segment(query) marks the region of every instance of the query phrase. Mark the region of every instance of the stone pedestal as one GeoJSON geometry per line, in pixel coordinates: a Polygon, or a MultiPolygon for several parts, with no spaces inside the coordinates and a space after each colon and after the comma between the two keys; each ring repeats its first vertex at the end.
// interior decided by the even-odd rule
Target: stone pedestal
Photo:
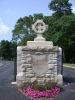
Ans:
{"type": "Polygon", "coordinates": [[[62,61],[62,49],[58,47],[54,46],[53,47],[53,42],[51,41],[45,41],[45,38],[42,37],[42,35],[48,28],[47,24],[46,26],[45,23],[41,20],[39,20],[32,25],[32,29],[37,33],[37,37],[33,40],[35,41],[27,41],[27,46],[21,46],[17,47],[17,74],[16,78],[17,80],[17,84],[18,86],[22,84],[24,82],[32,82],[36,80],[41,84],[45,83],[43,82],[45,81],[58,82],[56,83],[61,84],[63,83],[62,79],[63,80],[61,73],[62,61]]]}
{"type": "Polygon", "coordinates": [[[62,82],[61,67],[62,66],[61,61],[62,63],[62,54],[59,47],[54,47],[53,45],[53,48],[42,48],[44,49],[40,48],[31,48],[33,47],[29,48],[28,46],[19,46],[17,49],[17,85],[21,85],[24,82],[32,82],[36,80],[38,80],[39,83],[44,83],[42,82],[47,81],[58,82],[60,85],[62,82]],[[61,74],[61,78],[60,76],[61,74]]]}

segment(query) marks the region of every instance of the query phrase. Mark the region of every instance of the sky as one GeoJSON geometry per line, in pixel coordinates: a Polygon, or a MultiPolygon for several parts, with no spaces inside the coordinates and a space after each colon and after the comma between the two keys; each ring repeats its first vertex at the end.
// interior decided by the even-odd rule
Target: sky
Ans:
{"type": "MultiPolygon", "coordinates": [[[[11,41],[12,37],[12,33],[11,31],[13,30],[16,23],[19,18],[22,17],[32,15],[36,13],[43,13],[43,15],[49,15],[47,16],[52,15],[52,11],[49,10],[48,5],[51,1],[52,0],[0,0],[0,41],[3,40],[7,40],[11,41]]],[[[74,13],[75,13],[75,0],[69,0],[72,4],[72,8],[74,13]]]]}

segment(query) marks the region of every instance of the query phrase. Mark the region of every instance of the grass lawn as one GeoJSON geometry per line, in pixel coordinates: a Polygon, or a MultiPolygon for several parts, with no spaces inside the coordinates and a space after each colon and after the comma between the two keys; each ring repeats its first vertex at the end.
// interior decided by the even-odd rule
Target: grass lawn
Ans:
{"type": "Polygon", "coordinates": [[[67,66],[75,67],[75,64],[65,63],[63,64],[67,66]]]}

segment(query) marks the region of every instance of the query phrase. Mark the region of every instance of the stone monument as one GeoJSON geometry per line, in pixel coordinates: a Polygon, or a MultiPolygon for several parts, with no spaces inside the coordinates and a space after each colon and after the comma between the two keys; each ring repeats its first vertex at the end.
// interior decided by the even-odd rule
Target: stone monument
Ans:
{"type": "Polygon", "coordinates": [[[24,82],[32,82],[36,80],[41,84],[45,81],[58,82],[56,83],[61,84],[63,83],[63,79],[61,74],[62,62],[62,49],[60,47],[54,46],[53,47],[53,42],[51,41],[46,41],[44,37],[43,38],[43,33],[48,30],[48,25],[47,25],[42,21],[44,20],[38,20],[32,25],[32,29],[37,35],[37,37],[33,40],[35,41],[27,41],[27,45],[25,46],[18,46],[17,49],[17,74],[16,78],[17,84],[18,86],[22,84],[24,82]]]}

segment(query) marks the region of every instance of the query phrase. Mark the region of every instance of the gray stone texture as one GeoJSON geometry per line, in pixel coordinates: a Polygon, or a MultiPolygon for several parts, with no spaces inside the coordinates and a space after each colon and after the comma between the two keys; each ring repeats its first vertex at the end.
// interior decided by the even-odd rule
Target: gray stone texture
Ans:
{"type": "Polygon", "coordinates": [[[55,82],[60,80],[62,80],[58,78],[61,78],[57,75],[61,74],[61,70],[62,62],[61,64],[62,60],[62,50],[60,48],[56,47],[55,47],[52,49],[46,49],[46,48],[42,50],[38,49],[39,50],[35,49],[35,51],[33,47],[32,50],[30,47],[30,49],[25,46],[21,47],[23,46],[21,46],[17,48],[17,83],[20,83],[17,85],[20,85],[24,82],[32,82],[32,81],[37,79],[39,83],[43,83],[46,79],[46,81],[51,81],[55,82]],[[45,59],[43,58],[48,58],[46,59],[48,60],[44,61],[45,59]],[[41,64],[42,66],[40,69],[41,64]],[[33,65],[34,63],[34,67],[33,65]]]}
{"type": "Polygon", "coordinates": [[[53,46],[53,42],[51,41],[45,41],[45,37],[44,39],[43,36],[42,36],[45,31],[47,31],[48,27],[48,25],[47,25],[42,21],[44,20],[38,20],[32,25],[32,29],[36,34],[37,32],[37,37],[33,40],[35,41],[27,41],[27,46],[19,46],[17,49],[17,83],[18,85],[18,80],[20,84],[24,82],[28,82],[31,81],[31,82],[37,79],[39,83],[43,83],[46,79],[46,81],[58,82],[59,84],[62,83],[61,67],[62,65],[62,49],[58,47],[53,46]]]}

